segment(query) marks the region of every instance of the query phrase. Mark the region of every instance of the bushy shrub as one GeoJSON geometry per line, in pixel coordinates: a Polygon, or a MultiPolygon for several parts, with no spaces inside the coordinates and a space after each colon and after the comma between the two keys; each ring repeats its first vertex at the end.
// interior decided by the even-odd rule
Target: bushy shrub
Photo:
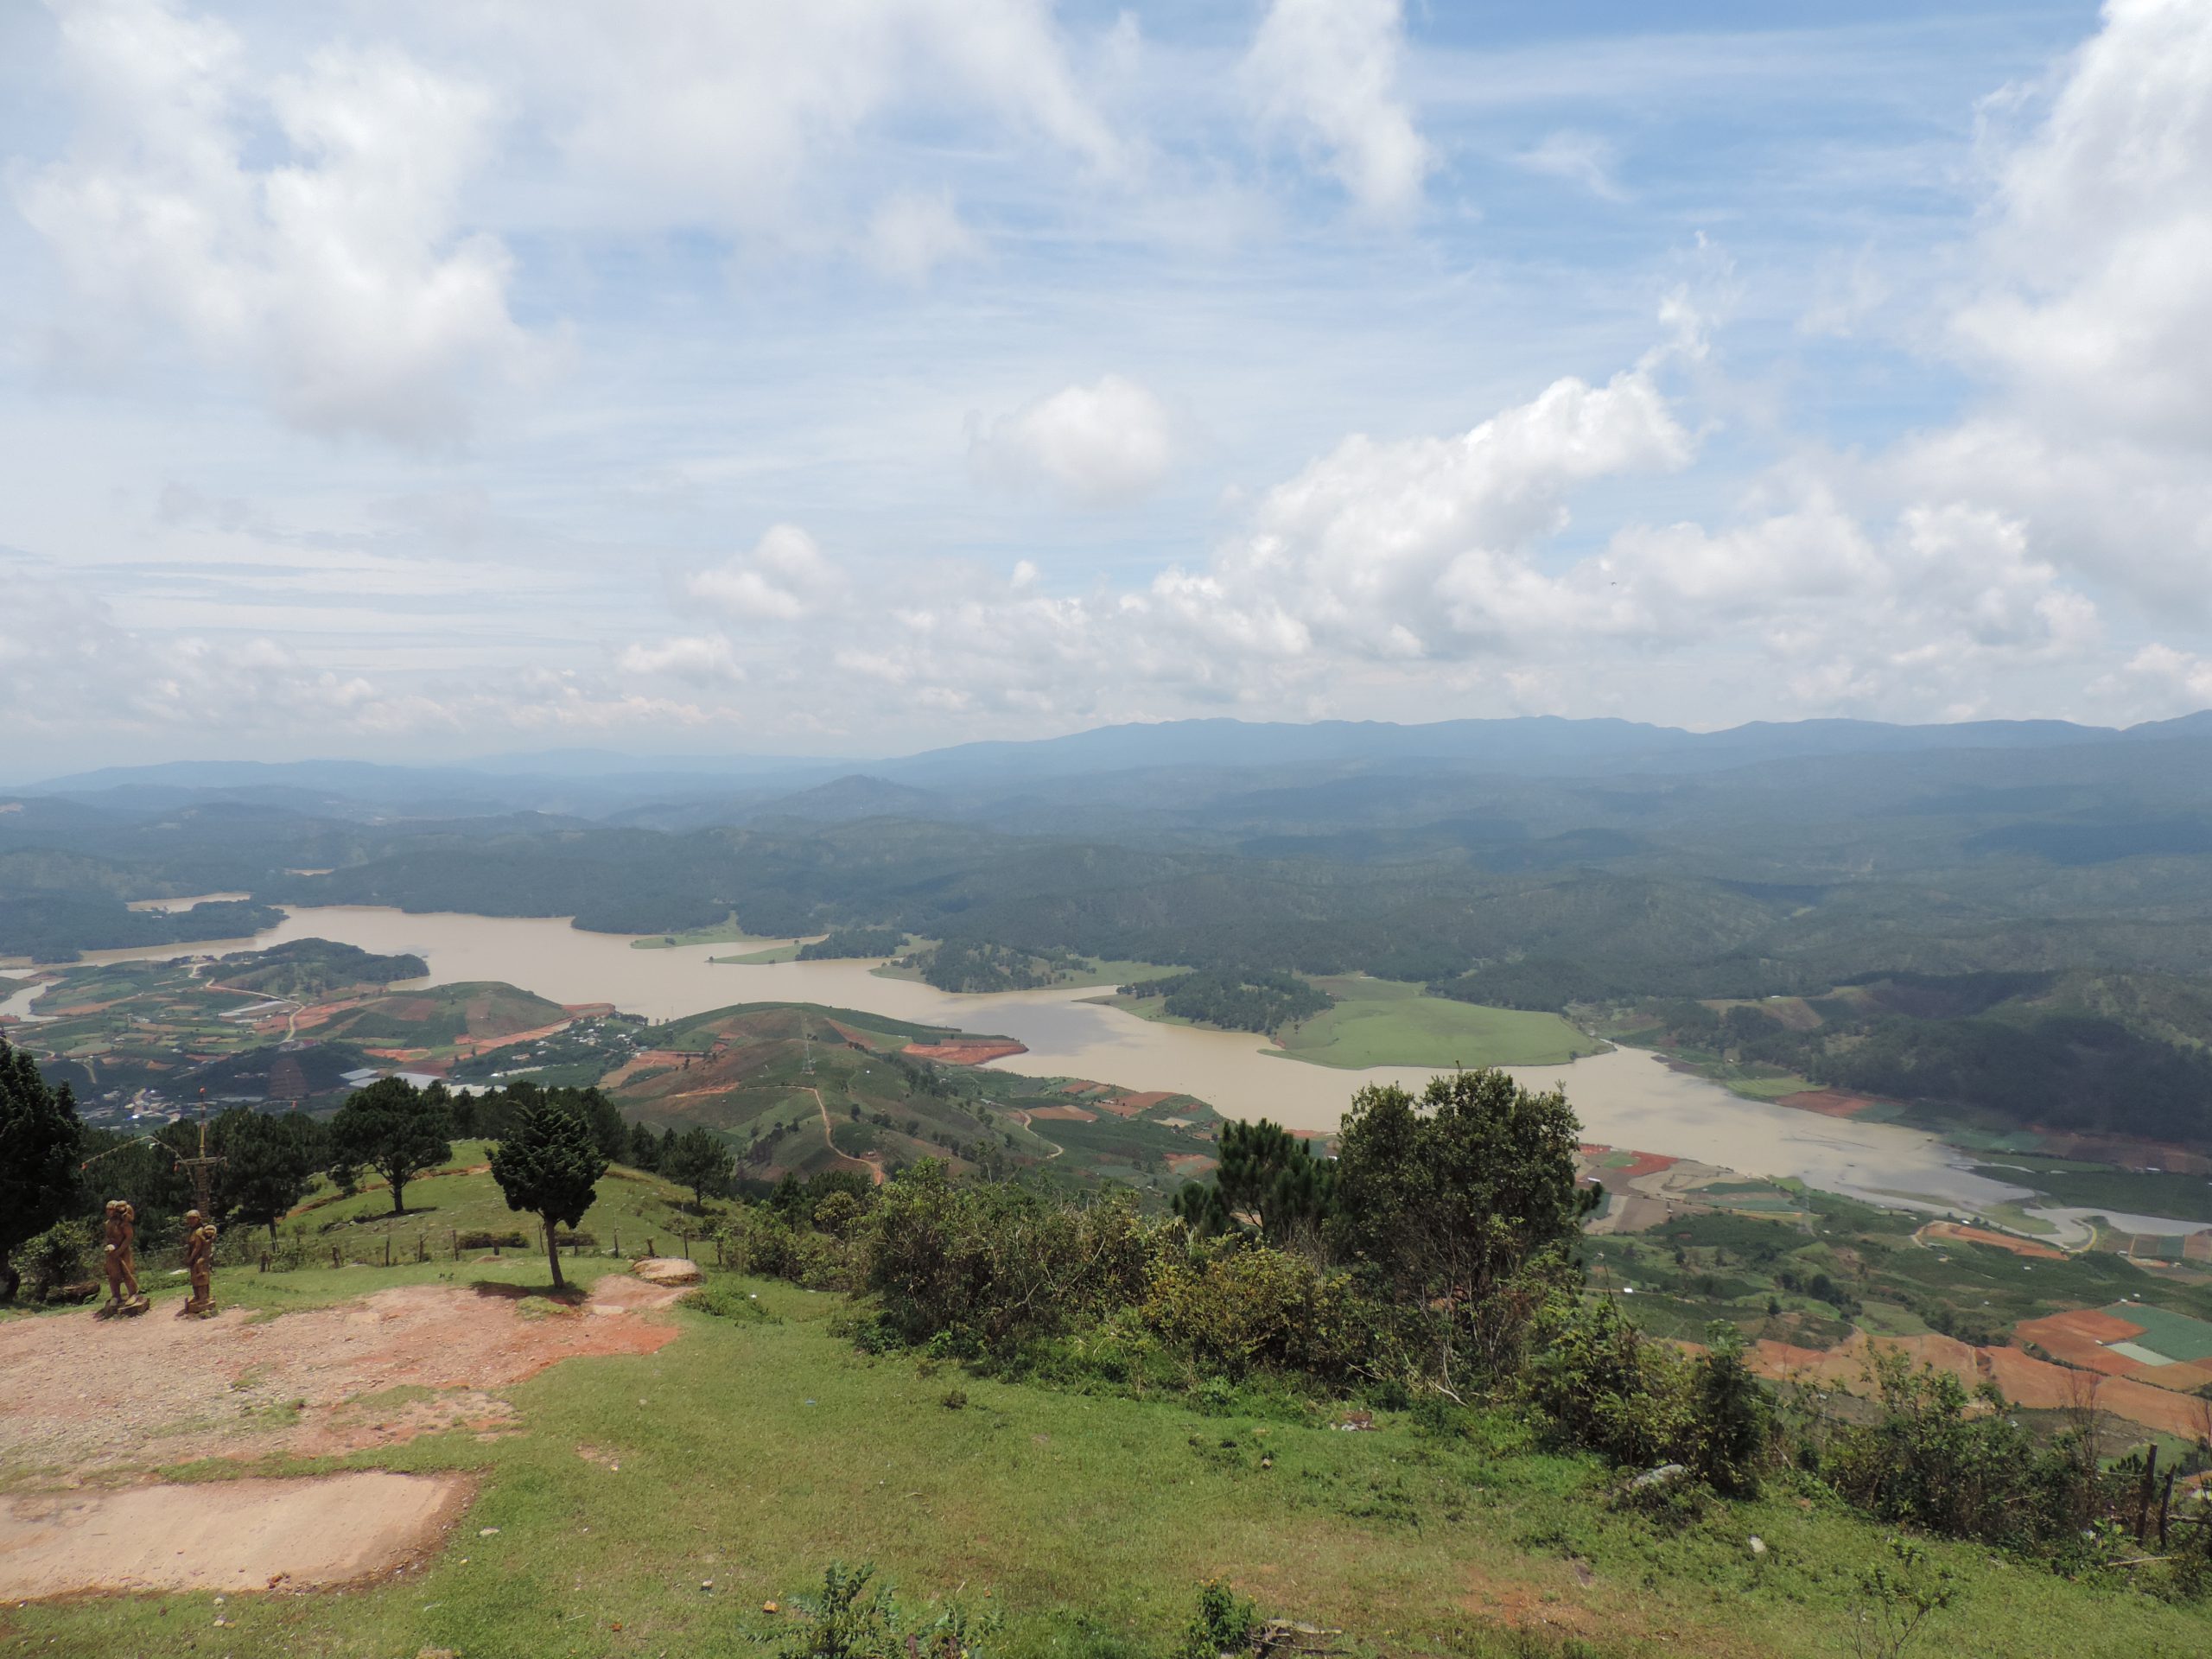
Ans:
{"type": "Polygon", "coordinates": [[[734,1282],[727,1279],[715,1279],[684,1295],[680,1305],[720,1318],[747,1324],[772,1324],[780,1322],[761,1306],[756,1295],[744,1291],[734,1282]]]}
{"type": "Polygon", "coordinates": [[[1559,1439],[1605,1454],[1620,1463],[1646,1467],[1683,1459],[1679,1454],[1691,1443],[1693,1416],[1685,1363],[1676,1350],[1646,1339],[1622,1317],[1611,1298],[1591,1302],[1572,1295],[1555,1295],[1539,1311],[1522,1387],[1559,1439]]]}
{"type": "Polygon", "coordinates": [[[44,1300],[65,1286],[79,1283],[87,1277],[86,1263],[98,1241],[91,1224],[73,1218],[57,1221],[20,1247],[22,1268],[29,1275],[31,1300],[44,1300]]]}
{"type": "Polygon", "coordinates": [[[968,1349],[1001,1353],[1101,1316],[1140,1297],[1152,1244],[1130,1199],[1118,1196],[1083,1209],[1058,1205],[1009,1185],[955,1185],[939,1163],[918,1163],[885,1187],[858,1238],[861,1282],[880,1299],[883,1319],[911,1344],[947,1338],[949,1357],[968,1349]]]}
{"type": "Polygon", "coordinates": [[[1872,1360],[1883,1412],[1872,1422],[1846,1427],[1830,1442],[1820,1471],[1839,1492],[1881,1517],[1953,1535],[2031,1548],[2075,1540],[2098,1508],[2101,1478],[2091,1449],[2069,1434],[2044,1449],[2008,1415],[2001,1395],[1988,1384],[1971,1395],[1955,1378],[1925,1366],[1916,1371],[1902,1354],[1882,1351],[1872,1360]]]}
{"type": "Polygon", "coordinates": [[[457,1240],[458,1247],[463,1249],[529,1249],[533,1243],[520,1229],[511,1229],[504,1230],[477,1230],[460,1232],[457,1240]]]}
{"type": "Polygon", "coordinates": [[[1152,1263],[1141,1315],[1146,1325],[1203,1369],[1241,1379],[1255,1369],[1294,1370],[1332,1383],[1347,1379],[1365,1357],[1374,1321],[1348,1274],[1322,1269],[1303,1256],[1263,1246],[1236,1248],[1198,1262],[1161,1252],[1152,1263]]]}
{"type": "Polygon", "coordinates": [[[1255,1603],[1218,1580],[1209,1580],[1199,1586],[1197,1606],[1175,1652],[1175,1659],[1220,1659],[1220,1656],[1244,1652],[1250,1647],[1259,1623],[1255,1603]]]}
{"type": "Polygon", "coordinates": [[[779,1659],[977,1659],[986,1639],[997,1632],[996,1615],[975,1616],[962,1601],[950,1598],[928,1611],[902,1607],[890,1586],[876,1585],[872,1565],[849,1567],[834,1561],[825,1570],[820,1594],[791,1599],[798,1620],[778,1646],[779,1659]]]}

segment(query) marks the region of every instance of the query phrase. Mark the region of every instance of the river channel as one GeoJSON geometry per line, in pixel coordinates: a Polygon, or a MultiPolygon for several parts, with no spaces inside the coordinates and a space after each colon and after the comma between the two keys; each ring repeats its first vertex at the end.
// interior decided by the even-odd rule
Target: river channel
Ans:
{"type": "MultiPolygon", "coordinates": [[[[995,1065],[1025,1075],[1084,1077],[1133,1090],[1190,1093],[1230,1116],[1272,1118],[1294,1128],[1332,1129],[1353,1091],[1363,1084],[1395,1082],[1416,1089],[1431,1075],[1426,1068],[1335,1069],[1279,1057],[1252,1035],[1160,1024],[1090,1000],[1096,990],[1052,989],[957,996],[912,981],[880,976],[859,961],[717,965],[709,958],[748,949],[731,944],[636,949],[628,937],[581,931],[560,918],[516,918],[336,906],[290,911],[281,925],[248,940],[87,954],[90,961],[169,958],[319,938],[422,957],[431,969],[423,984],[500,980],[563,1004],[602,1001],[658,1020],[749,1001],[805,1001],[1014,1038],[1029,1050],[995,1065]]],[[[1931,1211],[1974,1211],[2026,1195],[2025,1190],[1974,1174],[1956,1152],[1928,1134],[1897,1126],[1831,1118],[1739,1097],[1705,1080],[1673,1071],[1645,1051],[1618,1049],[1564,1065],[1512,1068],[1516,1077],[1535,1087],[1563,1086],[1591,1141],[1700,1160],[1763,1178],[1797,1178],[1824,1190],[1931,1211]]],[[[18,992],[0,1010],[27,1017],[35,992],[18,992]]]]}

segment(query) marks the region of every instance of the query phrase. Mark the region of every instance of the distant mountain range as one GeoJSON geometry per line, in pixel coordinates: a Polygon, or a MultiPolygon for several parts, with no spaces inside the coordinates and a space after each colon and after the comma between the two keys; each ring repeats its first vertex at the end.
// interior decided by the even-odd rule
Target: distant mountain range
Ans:
{"type": "Polygon", "coordinates": [[[158,813],[216,797],[319,816],[468,817],[520,810],[656,823],[656,827],[781,816],[825,822],[930,811],[932,792],[1001,791],[1101,775],[1206,770],[1406,772],[1428,767],[1530,778],[1710,772],[1770,762],[1959,751],[2015,752],[2212,738],[2212,710],[2118,729],[2056,721],[1992,721],[1912,726],[1853,720],[1756,722],[1706,734],[1622,720],[1539,716],[1405,725],[1378,721],[1250,722],[1223,718],[1116,725],[1040,741],[976,742],[871,761],[747,755],[659,757],[576,749],[497,755],[449,767],[397,766],[356,761],[176,762],[100,769],[53,778],[16,791],[18,796],[60,797],[112,810],[158,813]]]}

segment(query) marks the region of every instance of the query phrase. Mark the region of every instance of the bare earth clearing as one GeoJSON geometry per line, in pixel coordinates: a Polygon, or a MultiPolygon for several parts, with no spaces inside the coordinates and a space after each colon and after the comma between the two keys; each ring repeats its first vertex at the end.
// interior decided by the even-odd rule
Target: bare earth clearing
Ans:
{"type": "Polygon", "coordinates": [[[393,1286],[351,1302],[259,1320],[237,1308],[208,1321],[178,1321],[162,1309],[145,1318],[105,1323],[79,1313],[0,1324],[0,1473],[51,1472],[70,1485],[101,1471],[182,1461],[194,1457],[335,1454],[460,1425],[494,1430],[508,1421],[510,1408],[482,1390],[517,1382],[564,1357],[652,1352],[674,1337],[675,1326],[638,1316],[680,1294],[609,1274],[589,1299],[568,1306],[534,1298],[526,1312],[515,1287],[498,1284],[393,1286]],[[374,1397],[402,1388],[410,1394],[384,1409],[374,1397]]]}
{"type": "Polygon", "coordinates": [[[0,1325],[0,1471],[22,1490],[0,1501],[0,1599],[21,1599],[91,1591],[286,1588],[346,1582],[386,1571],[431,1546],[468,1501],[469,1481],[364,1471],[315,1478],[122,1487],[129,1474],[195,1459],[336,1455],[457,1427],[489,1436],[513,1429],[515,1413],[493,1390],[571,1357],[652,1353],[677,1334],[674,1324],[652,1316],[683,1291],[611,1273],[585,1298],[556,1303],[505,1284],[394,1286],[349,1302],[260,1320],[237,1308],[209,1321],[180,1321],[163,1313],[111,1323],[73,1313],[0,1325]]]}
{"type": "Polygon", "coordinates": [[[234,1481],[207,1485],[154,1485],[105,1492],[43,1493],[17,1497],[0,1506],[0,1599],[19,1600],[96,1591],[237,1591],[321,1587],[388,1573],[434,1543],[466,1506],[473,1483],[461,1476],[423,1477],[364,1471],[314,1478],[234,1481]]]}

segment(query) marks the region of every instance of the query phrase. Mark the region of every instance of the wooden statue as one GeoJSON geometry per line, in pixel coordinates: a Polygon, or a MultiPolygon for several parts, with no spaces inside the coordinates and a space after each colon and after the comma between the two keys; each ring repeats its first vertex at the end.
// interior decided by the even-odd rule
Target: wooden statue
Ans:
{"type": "Polygon", "coordinates": [[[213,1250],[218,1230],[194,1208],[185,1215],[185,1266],[189,1276],[191,1297],[179,1311],[179,1317],[212,1317],[215,1312],[212,1294],[213,1250]]]}
{"type": "Polygon", "coordinates": [[[127,1201],[118,1198],[105,1204],[104,1230],[104,1268],[109,1288],[109,1301],[97,1313],[100,1317],[143,1313],[148,1306],[147,1299],[141,1294],[135,1271],[135,1210],[127,1201]]]}

